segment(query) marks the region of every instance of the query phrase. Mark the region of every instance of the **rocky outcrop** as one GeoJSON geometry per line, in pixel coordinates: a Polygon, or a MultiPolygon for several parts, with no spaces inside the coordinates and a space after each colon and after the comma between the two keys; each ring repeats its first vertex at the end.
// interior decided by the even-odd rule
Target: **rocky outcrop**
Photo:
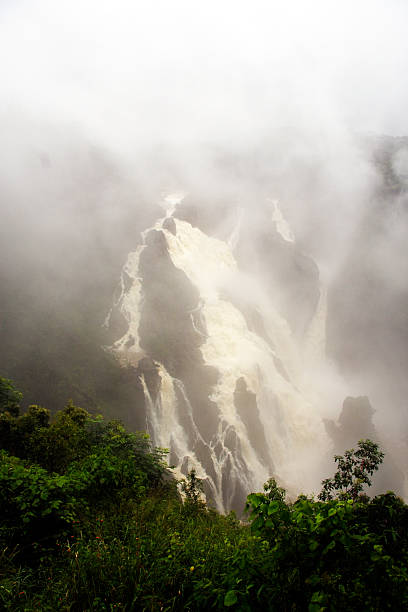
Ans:
{"type": "Polygon", "coordinates": [[[173,234],[174,235],[176,235],[177,231],[176,229],[176,225],[175,221],[173,217],[166,217],[163,222],[162,224],[162,228],[167,230],[173,234]]]}
{"type": "Polygon", "coordinates": [[[263,427],[261,421],[256,399],[256,394],[248,389],[245,379],[242,377],[237,380],[234,395],[234,403],[238,413],[246,428],[251,445],[255,448],[263,464],[268,466],[271,474],[273,472],[273,467],[267,444],[263,427]]]}
{"type": "MultiPolygon", "coordinates": [[[[367,158],[371,158],[378,182],[376,189],[348,245],[348,252],[329,289],[328,300],[327,351],[347,379],[355,381],[374,401],[383,422],[391,420],[401,423],[400,434],[401,443],[408,435],[406,424],[406,401],[408,394],[408,378],[406,374],[408,359],[408,287],[406,282],[408,267],[405,229],[408,225],[408,183],[398,164],[401,155],[408,155],[408,137],[370,136],[360,137],[367,158]]],[[[390,423],[393,438],[397,429],[394,423],[390,423]]],[[[394,443],[387,453],[394,452],[394,443]]],[[[406,465],[405,458],[400,464],[406,465]]],[[[406,455],[406,451],[401,451],[401,455],[406,455]]]]}
{"type": "Polygon", "coordinates": [[[251,275],[262,280],[263,287],[268,291],[281,315],[287,320],[296,336],[302,338],[316,310],[320,295],[318,267],[313,260],[305,255],[294,242],[287,241],[276,231],[271,221],[267,216],[264,220],[260,214],[258,221],[254,226],[243,222],[242,227],[235,251],[235,255],[241,269],[251,275]]]}
{"type": "Polygon", "coordinates": [[[205,365],[199,348],[203,341],[202,335],[195,330],[190,313],[199,306],[199,293],[183,272],[174,266],[168,253],[166,240],[162,231],[152,230],[146,235],[146,246],[140,257],[139,273],[142,278],[143,303],[139,327],[140,345],[151,358],[163,364],[170,375],[183,382],[194,412],[193,417],[204,438],[209,441],[214,433],[218,419],[218,410],[216,404],[209,399],[213,386],[217,380],[217,373],[215,369],[205,365]]]}
{"type": "Polygon", "coordinates": [[[158,365],[149,357],[143,357],[139,362],[136,371],[137,378],[139,379],[143,377],[148,391],[153,403],[156,401],[161,389],[161,379],[158,370],[158,365]]]}
{"type": "Polygon", "coordinates": [[[197,307],[199,296],[197,291],[192,285],[183,272],[175,267],[168,254],[166,241],[163,233],[152,229],[146,237],[146,246],[140,257],[139,272],[142,279],[142,289],[143,299],[139,330],[140,340],[140,346],[153,358],[163,364],[171,375],[182,379],[185,373],[200,356],[198,349],[201,339],[192,326],[190,312],[197,307]]]}
{"type": "Polygon", "coordinates": [[[385,457],[384,464],[379,468],[379,472],[374,475],[373,482],[373,487],[370,493],[378,494],[391,489],[400,494],[403,489],[404,475],[396,465],[391,455],[386,450],[379,434],[375,427],[373,420],[375,412],[367,396],[362,396],[358,397],[348,397],[344,400],[342,410],[337,423],[330,420],[325,420],[325,427],[333,442],[334,449],[334,453],[343,456],[345,449],[356,448],[357,442],[361,439],[369,439],[378,443],[385,452],[385,457]]]}
{"type": "Polygon", "coordinates": [[[222,221],[232,215],[234,211],[234,206],[230,201],[222,200],[212,200],[210,203],[194,196],[187,196],[181,203],[177,205],[174,216],[179,219],[185,221],[198,228],[207,235],[223,239],[225,239],[226,227],[222,221]]]}
{"type": "Polygon", "coordinates": [[[333,441],[336,453],[339,454],[351,445],[355,445],[357,440],[369,438],[374,441],[378,438],[373,421],[373,416],[375,412],[366,396],[356,397],[348,397],[344,400],[341,413],[337,423],[331,420],[325,420],[326,429],[333,441]]]}

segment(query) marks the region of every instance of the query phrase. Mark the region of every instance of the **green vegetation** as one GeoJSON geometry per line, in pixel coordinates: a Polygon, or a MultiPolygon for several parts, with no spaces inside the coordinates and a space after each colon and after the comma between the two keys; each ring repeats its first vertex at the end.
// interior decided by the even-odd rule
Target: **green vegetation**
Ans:
{"type": "Polygon", "coordinates": [[[248,523],[241,522],[232,514],[224,516],[207,507],[201,496],[201,481],[193,470],[181,485],[182,497],[165,461],[165,450],[153,448],[146,434],[128,434],[120,423],[95,416],[70,403],[51,420],[48,410],[34,405],[19,417],[20,396],[10,381],[0,379],[0,608],[8,610],[74,611],[153,610],[208,610],[212,609],[292,611],[355,610],[402,610],[408,608],[408,507],[391,492],[371,499],[361,491],[383,458],[375,442],[360,441],[357,450],[336,458],[339,470],[333,478],[324,482],[319,501],[301,496],[292,504],[273,478],[268,481],[262,493],[249,494],[247,502],[248,523]]]}
{"type": "Polygon", "coordinates": [[[334,459],[338,465],[338,469],[333,478],[326,479],[322,482],[323,488],[318,498],[323,501],[332,500],[335,495],[333,491],[337,491],[336,497],[342,500],[346,500],[350,499],[356,501],[362,494],[364,486],[371,486],[371,480],[369,477],[376,471],[383,460],[384,454],[379,450],[378,445],[370,440],[359,440],[357,452],[353,449],[345,451],[344,456],[335,455],[334,459]]]}

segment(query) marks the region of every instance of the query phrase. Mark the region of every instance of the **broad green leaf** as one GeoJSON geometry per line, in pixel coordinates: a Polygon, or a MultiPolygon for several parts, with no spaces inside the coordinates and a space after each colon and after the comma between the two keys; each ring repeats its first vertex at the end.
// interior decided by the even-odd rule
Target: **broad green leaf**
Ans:
{"type": "Polygon", "coordinates": [[[224,604],[227,608],[228,607],[232,606],[237,603],[238,600],[236,592],[233,590],[229,590],[226,594],[224,598],[224,604]]]}

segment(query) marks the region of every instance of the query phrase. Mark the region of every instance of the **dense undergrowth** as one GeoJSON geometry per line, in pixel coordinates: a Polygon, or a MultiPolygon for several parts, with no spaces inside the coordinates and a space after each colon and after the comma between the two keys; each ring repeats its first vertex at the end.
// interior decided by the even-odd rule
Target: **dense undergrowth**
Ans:
{"type": "Polygon", "coordinates": [[[120,423],[93,416],[70,403],[52,419],[45,409],[35,406],[19,417],[20,395],[8,380],[0,379],[0,608],[8,610],[192,610],[214,609],[295,611],[346,610],[405,610],[408,605],[408,506],[391,492],[369,500],[360,490],[382,458],[375,444],[366,441],[359,444],[359,450],[339,459],[339,470],[334,479],[326,481],[319,501],[302,496],[290,504],[274,480],[269,480],[263,492],[248,495],[246,524],[231,514],[226,517],[207,507],[200,498],[200,482],[192,472],[183,485],[183,499],[165,462],[165,451],[152,447],[147,435],[127,433],[120,423]]]}

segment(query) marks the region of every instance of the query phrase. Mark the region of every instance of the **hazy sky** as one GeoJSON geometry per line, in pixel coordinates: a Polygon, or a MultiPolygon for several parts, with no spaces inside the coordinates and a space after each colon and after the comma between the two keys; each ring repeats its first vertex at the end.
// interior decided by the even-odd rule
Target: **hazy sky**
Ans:
{"type": "MultiPolygon", "coordinates": [[[[192,185],[209,200],[213,194],[232,187],[244,197],[247,180],[249,197],[255,200],[260,177],[267,175],[273,197],[278,193],[287,208],[295,206],[294,232],[306,236],[320,234],[318,247],[325,257],[340,263],[347,244],[363,213],[376,179],[353,140],[353,132],[408,134],[408,35],[408,3],[404,0],[306,1],[121,0],[0,0],[0,182],[15,191],[24,189],[27,203],[36,200],[63,208],[71,184],[77,185],[73,163],[79,168],[82,154],[86,165],[86,146],[101,150],[133,181],[155,188],[174,170],[174,186],[192,185]],[[235,153],[261,151],[260,170],[247,167],[241,175],[222,176],[213,155],[213,146],[235,153]],[[280,129],[292,135],[291,140],[280,140],[280,129]],[[37,167],[52,161],[46,175],[37,167]],[[58,186],[51,196],[51,184],[58,186]]],[[[116,199],[103,191],[109,209],[116,199]]]]}
{"type": "Polygon", "coordinates": [[[17,111],[52,121],[65,122],[85,131],[89,138],[126,155],[152,141],[175,143],[206,141],[259,141],[271,128],[288,125],[303,129],[333,130],[334,126],[356,130],[408,135],[408,38],[405,31],[408,21],[408,3],[404,0],[305,1],[153,0],[111,1],[91,0],[1,0],[0,5],[0,111],[3,116],[17,111]]]}

